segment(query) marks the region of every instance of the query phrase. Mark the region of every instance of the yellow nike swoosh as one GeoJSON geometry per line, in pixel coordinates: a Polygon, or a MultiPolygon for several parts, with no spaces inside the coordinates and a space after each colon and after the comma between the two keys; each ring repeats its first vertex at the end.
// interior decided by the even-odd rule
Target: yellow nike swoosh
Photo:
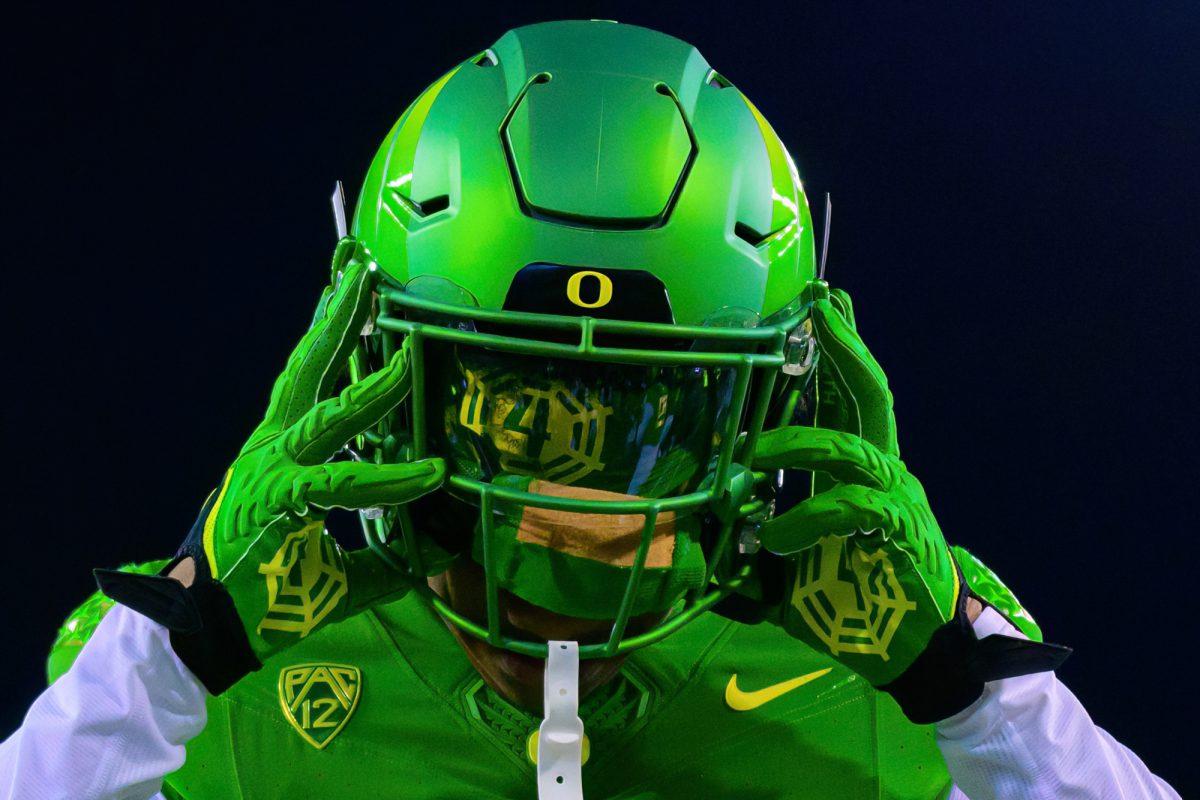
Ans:
{"type": "Polygon", "coordinates": [[[793,678],[753,692],[744,692],[737,687],[737,674],[732,675],[726,687],[725,694],[725,701],[730,708],[736,711],[748,711],[759,707],[775,699],[792,690],[828,674],[832,668],[827,668],[793,678]]]}

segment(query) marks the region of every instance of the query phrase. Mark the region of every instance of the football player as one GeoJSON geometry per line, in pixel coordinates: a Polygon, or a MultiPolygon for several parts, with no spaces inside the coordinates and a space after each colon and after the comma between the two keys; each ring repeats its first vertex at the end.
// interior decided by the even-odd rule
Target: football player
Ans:
{"type": "Polygon", "coordinates": [[[351,226],[342,221],[327,290],[272,392],[265,416],[213,490],[173,558],[96,573],[102,590],[68,619],[49,658],[50,686],[0,750],[0,798],[580,798],[1022,798],[1178,796],[1092,720],[1052,672],[1070,650],[1043,642],[1039,626],[998,578],[966,550],[948,545],[919,481],[902,462],[885,375],[860,338],[850,299],[819,276],[810,210],[793,159],[757,108],[690,45],[647,29],[605,22],[557,22],[516,29],[440,77],[402,114],[367,172],[351,226]],[[330,509],[356,510],[367,546],[344,549],[324,525],[330,509]]]}

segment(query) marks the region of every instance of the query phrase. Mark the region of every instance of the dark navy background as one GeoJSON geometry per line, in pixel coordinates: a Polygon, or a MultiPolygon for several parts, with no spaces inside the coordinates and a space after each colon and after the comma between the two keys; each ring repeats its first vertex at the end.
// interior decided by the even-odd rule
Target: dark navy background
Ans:
{"type": "Polygon", "coordinates": [[[1200,165],[1200,8],[1187,3],[965,4],[730,3],[708,12],[704,5],[524,3],[475,11],[448,2],[373,9],[321,3],[310,16],[192,4],[192,15],[156,5],[106,4],[7,21],[17,63],[6,71],[5,174],[5,255],[4,568],[0,597],[6,639],[0,737],[13,728],[42,684],[42,663],[60,619],[93,589],[89,568],[168,555],[264,408],[270,386],[322,287],[334,238],[327,197],[338,177],[353,195],[377,145],[408,102],[443,71],[517,24],[555,17],[608,17],[665,30],[692,42],[764,112],[790,147],[813,199],[832,190],[835,208],[829,278],[854,294],[861,329],[892,380],[905,460],[925,485],[947,536],[977,551],[1017,592],[1053,639],[1077,648],[1062,674],[1098,721],[1186,793],[1200,786],[1194,739],[1197,552],[1197,244],[1200,165]]]}

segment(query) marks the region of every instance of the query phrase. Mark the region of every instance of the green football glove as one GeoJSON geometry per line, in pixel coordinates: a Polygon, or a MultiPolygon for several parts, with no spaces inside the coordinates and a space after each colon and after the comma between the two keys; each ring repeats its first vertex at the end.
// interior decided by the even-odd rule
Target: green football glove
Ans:
{"type": "Polygon", "coordinates": [[[383,368],[332,397],[334,385],[372,309],[372,274],[361,264],[351,261],[323,296],[312,327],[295,348],[273,390],[266,415],[206,503],[171,567],[192,559],[196,575],[187,588],[173,579],[97,570],[100,585],[107,595],[161,622],[172,631],[172,645],[181,658],[213,693],[219,692],[277,652],[301,640],[320,627],[402,595],[408,588],[403,577],[370,550],[343,551],[323,526],[330,508],[358,509],[405,504],[440,486],[445,470],[438,458],[412,463],[328,462],[348,441],[376,423],[405,397],[410,387],[406,347],[383,368]]]}
{"type": "Polygon", "coordinates": [[[976,641],[966,613],[967,587],[920,484],[900,460],[891,397],[884,373],[857,334],[848,297],[831,293],[825,283],[814,283],[808,290],[812,299],[811,326],[819,348],[816,427],[791,426],[762,433],[753,465],[758,469],[799,469],[814,472],[814,495],[763,524],[758,534],[765,549],[789,556],[789,589],[777,619],[789,633],[841,661],[875,686],[891,693],[914,721],[930,722],[956,713],[980,695],[983,681],[1055,667],[1070,650],[1006,637],[989,637],[986,647],[976,641]]]}

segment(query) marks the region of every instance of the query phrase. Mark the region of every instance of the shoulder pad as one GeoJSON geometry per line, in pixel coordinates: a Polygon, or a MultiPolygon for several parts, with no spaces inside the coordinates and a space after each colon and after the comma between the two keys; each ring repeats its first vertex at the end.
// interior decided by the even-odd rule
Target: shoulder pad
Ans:
{"type": "MultiPolygon", "coordinates": [[[[98,590],[69,615],[60,628],[50,651],[47,661],[47,675],[48,683],[52,683],[69,669],[80,651],[90,637],[101,620],[114,603],[98,590]]],[[[122,566],[120,570],[145,574],[154,574],[160,572],[169,562],[168,558],[141,564],[131,564],[122,566]]]]}
{"type": "Polygon", "coordinates": [[[951,550],[956,561],[961,569],[965,581],[971,592],[1003,614],[1011,623],[1032,640],[1040,642],[1044,640],[1042,631],[1030,613],[1024,608],[1011,591],[994,572],[968,551],[960,546],[953,546],[951,550]]]}

